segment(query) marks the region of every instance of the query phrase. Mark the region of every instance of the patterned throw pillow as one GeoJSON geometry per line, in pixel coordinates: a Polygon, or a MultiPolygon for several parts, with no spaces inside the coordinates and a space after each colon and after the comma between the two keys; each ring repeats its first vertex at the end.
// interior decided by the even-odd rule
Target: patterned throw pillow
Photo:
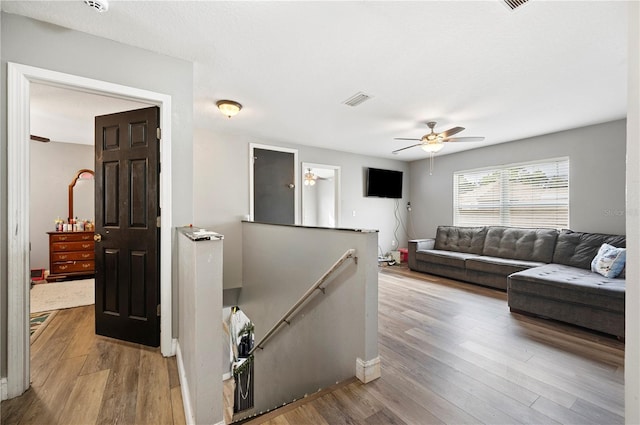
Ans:
{"type": "Polygon", "coordinates": [[[617,248],[611,245],[604,243],[600,248],[597,254],[592,261],[591,266],[591,270],[608,278],[615,278],[621,273],[625,266],[626,258],[626,248],[617,248]]]}

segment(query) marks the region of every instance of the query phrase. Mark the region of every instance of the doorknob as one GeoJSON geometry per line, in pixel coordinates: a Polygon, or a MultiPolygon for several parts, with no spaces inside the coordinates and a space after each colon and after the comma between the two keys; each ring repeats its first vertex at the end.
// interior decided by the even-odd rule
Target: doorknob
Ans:
{"type": "Polygon", "coordinates": [[[94,234],[94,237],[93,238],[95,242],[99,242],[103,239],[102,238],[101,234],[94,234]]]}
{"type": "Polygon", "coordinates": [[[296,186],[295,185],[291,183],[287,186],[291,189],[292,189],[296,186]]]}

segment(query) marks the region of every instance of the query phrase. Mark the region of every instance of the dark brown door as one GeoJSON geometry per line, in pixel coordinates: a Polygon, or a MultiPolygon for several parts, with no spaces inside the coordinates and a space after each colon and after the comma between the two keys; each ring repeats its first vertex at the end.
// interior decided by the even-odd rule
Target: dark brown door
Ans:
{"type": "Polygon", "coordinates": [[[281,224],[295,224],[295,196],[294,153],[255,148],[254,153],[254,220],[258,222],[281,224]]]}
{"type": "Polygon", "coordinates": [[[157,313],[159,302],[159,229],[156,222],[159,215],[159,143],[157,139],[157,129],[159,125],[159,108],[153,107],[143,109],[95,117],[95,182],[96,186],[95,229],[96,236],[102,239],[95,242],[96,287],[95,322],[97,334],[152,346],[158,346],[160,341],[160,319],[157,313]]]}

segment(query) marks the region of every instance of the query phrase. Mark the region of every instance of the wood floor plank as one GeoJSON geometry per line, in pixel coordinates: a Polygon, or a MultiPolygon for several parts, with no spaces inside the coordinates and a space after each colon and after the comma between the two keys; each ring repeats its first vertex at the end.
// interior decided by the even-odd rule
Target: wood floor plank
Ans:
{"type": "Polygon", "coordinates": [[[172,409],[173,425],[186,425],[186,420],[185,415],[183,407],[183,400],[180,386],[175,386],[170,389],[172,409]]]}
{"type": "Polygon", "coordinates": [[[169,375],[169,382],[170,388],[174,388],[180,386],[179,376],[176,356],[165,358],[165,362],[166,362],[169,375]]]}
{"type": "Polygon", "coordinates": [[[98,416],[106,383],[110,370],[104,370],[90,375],[83,375],[78,377],[61,414],[60,422],[70,425],[91,425],[95,424],[98,416]]]}
{"type": "Polygon", "coordinates": [[[173,423],[173,417],[171,407],[171,401],[168,371],[164,360],[160,354],[158,349],[145,348],[141,348],[139,367],[140,371],[138,383],[136,407],[136,418],[135,423],[142,425],[169,425],[173,423]]]}

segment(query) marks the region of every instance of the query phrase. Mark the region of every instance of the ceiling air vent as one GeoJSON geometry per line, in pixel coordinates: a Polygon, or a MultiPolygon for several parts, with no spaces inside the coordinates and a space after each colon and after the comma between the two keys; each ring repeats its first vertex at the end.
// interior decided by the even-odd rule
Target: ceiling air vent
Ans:
{"type": "Polygon", "coordinates": [[[512,10],[514,10],[522,6],[528,2],[528,0],[503,0],[504,3],[512,10]]]}
{"type": "Polygon", "coordinates": [[[360,91],[343,102],[343,104],[354,107],[359,105],[372,97],[372,96],[366,94],[361,92],[360,91]]]}

